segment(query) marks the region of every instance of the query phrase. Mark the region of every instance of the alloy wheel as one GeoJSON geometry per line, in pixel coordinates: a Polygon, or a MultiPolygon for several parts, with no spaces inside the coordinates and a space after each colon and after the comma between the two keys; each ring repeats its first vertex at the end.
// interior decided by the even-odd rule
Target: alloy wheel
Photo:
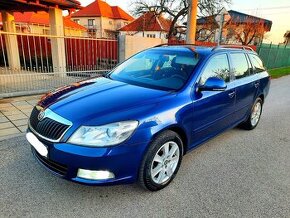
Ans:
{"type": "Polygon", "coordinates": [[[254,106],[252,111],[251,118],[251,122],[252,126],[256,126],[260,118],[262,109],[262,106],[260,101],[258,101],[254,106]]]}
{"type": "Polygon", "coordinates": [[[168,181],[172,176],[177,168],[180,156],[180,151],[179,147],[176,142],[172,141],[169,141],[162,145],[155,155],[152,162],[151,167],[151,177],[154,182],[158,184],[162,184],[168,181]]]}

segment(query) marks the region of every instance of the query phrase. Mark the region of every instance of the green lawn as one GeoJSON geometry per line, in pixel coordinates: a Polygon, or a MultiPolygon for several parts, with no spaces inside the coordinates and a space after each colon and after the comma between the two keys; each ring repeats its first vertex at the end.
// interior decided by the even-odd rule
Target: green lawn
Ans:
{"type": "Polygon", "coordinates": [[[280,68],[272,69],[268,70],[268,71],[272,78],[278,78],[286,75],[290,75],[290,67],[283,67],[285,68],[280,68]]]}

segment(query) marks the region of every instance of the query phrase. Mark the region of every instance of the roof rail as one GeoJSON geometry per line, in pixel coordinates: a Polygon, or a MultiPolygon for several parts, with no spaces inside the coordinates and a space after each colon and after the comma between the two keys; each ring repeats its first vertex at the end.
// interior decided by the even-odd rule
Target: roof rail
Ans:
{"type": "Polygon", "coordinates": [[[184,44],[173,44],[163,43],[165,44],[160,44],[153,47],[156,47],[169,46],[181,46],[185,45],[198,46],[195,44],[186,44],[188,43],[184,44]]]}
{"type": "Polygon", "coordinates": [[[211,50],[213,51],[217,49],[232,48],[240,49],[244,50],[248,50],[253,51],[255,50],[249,46],[239,45],[220,45],[215,47],[211,50]]]}

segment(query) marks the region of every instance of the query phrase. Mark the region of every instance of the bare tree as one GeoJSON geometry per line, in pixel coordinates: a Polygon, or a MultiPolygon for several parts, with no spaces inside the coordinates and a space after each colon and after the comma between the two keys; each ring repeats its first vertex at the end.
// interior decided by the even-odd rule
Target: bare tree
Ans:
{"type": "Polygon", "coordinates": [[[255,39],[258,39],[259,41],[263,40],[264,35],[268,28],[263,19],[258,20],[250,17],[244,20],[240,19],[241,18],[231,19],[226,25],[226,29],[228,30],[227,39],[233,39],[233,38],[239,42],[243,45],[247,45],[252,44],[255,39]]]}
{"type": "MultiPolygon", "coordinates": [[[[144,13],[149,11],[153,11],[157,16],[162,14],[166,16],[172,20],[170,28],[168,35],[168,38],[171,38],[175,31],[175,27],[178,22],[182,23],[187,16],[188,12],[188,0],[132,0],[132,8],[131,12],[135,15],[138,16],[144,13]]],[[[220,9],[226,4],[230,4],[232,0],[198,0],[198,7],[199,11],[198,16],[208,16],[212,15],[217,14],[220,9]]]]}

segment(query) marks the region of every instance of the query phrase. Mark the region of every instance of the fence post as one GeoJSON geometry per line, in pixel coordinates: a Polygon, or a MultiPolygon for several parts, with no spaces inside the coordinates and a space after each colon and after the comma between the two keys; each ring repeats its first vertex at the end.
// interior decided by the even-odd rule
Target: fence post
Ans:
{"type": "Polygon", "coordinates": [[[54,71],[58,71],[64,73],[60,75],[66,76],[65,75],[66,69],[66,56],[65,51],[64,32],[64,28],[63,21],[62,10],[58,8],[50,8],[49,11],[51,35],[56,36],[56,38],[54,37],[51,38],[51,43],[52,59],[54,71]]]}
{"type": "Polygon", "coordinates": [[[118,52],[117,50],[118,56],[118,63],[123,62],[126,58],[126,35],[119,35],[118,38],[118,52]]]}
{"type": "Polygon", "coordinates": [[[274,67],[272,68],[278,68],[277,64],[277,60],[279,53],[280,48],[279,50],[280,46],[279,44],[278,44],[276,56],[275,55],[274,67]]]}
{"type": "Polygon", "coordinates": [[[13,12],[8,12],[2,11],[2,18],[3,28],[5,32],[8,32],[8,34],[5,34],[5,40],[6,48],[7,52],[8,62],[10,68],[19,70],[21,67],[20,63],[20,59],[18,45],[17,36],[9,33],[16,33],[16,29],[13,12]]]}
{"type": "Polygon", "coordinates": [[[267,68],[269,68],[269,59],[271,51],[272,46],[272,42],[271,41],[270,47],[268,53],[266,65],[267,68]]]}

